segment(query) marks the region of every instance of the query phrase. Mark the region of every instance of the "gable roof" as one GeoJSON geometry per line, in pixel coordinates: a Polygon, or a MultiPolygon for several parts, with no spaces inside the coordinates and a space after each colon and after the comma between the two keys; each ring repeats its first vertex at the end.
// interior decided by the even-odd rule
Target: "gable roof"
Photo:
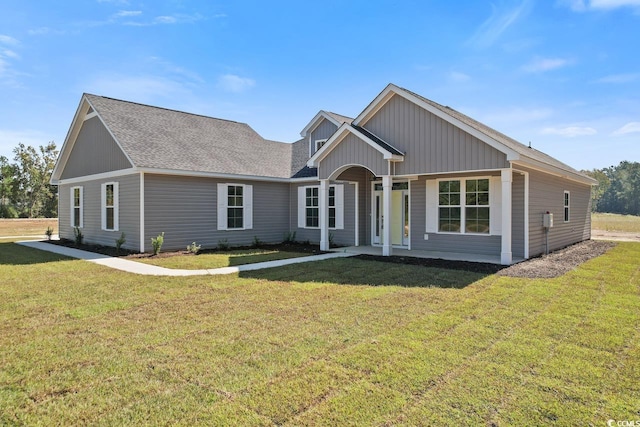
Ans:
{"type": "Polygon", "coordinates": [[[443,119],[467,131],[507,155],[508,160],[542,169],[553,173],[567,176],[582,182],[594,184],[596,181],[564,163],[541,151],[531,148],[476,120],[447,106],[442,105],[404,88],[389,84],[373,102],[353,121],[354,125],[362,125],[391,98],[394,94],[399,95],[420,106],[443,119]]]}
{"type": "MultiPolygon", "coordinates": [[[[188,113],[84,93],[83,100],[93,109],[135,167],[143,169],[157,169],[177,171],[242,175],[278,178],[289,178],[291,174],[292,144],[266,140],[259,135],[247,124],[188,113]]],[[[70,150],[75,141],[65,141],[64,149],[70,150]]]]}
{"type": "Polygon", "coordinates": [[[339,127],[344,123],[351,124],[354,119],[335,113],[324,110],[320,110],[314,117],[303,129],[299,134],[304,138],[311,132],[325,119],[332,123],[337,127],[339,127]]]}

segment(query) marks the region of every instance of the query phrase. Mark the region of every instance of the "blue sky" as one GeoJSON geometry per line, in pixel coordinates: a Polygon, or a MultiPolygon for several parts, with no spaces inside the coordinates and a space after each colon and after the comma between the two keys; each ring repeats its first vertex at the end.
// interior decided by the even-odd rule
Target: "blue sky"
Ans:
{"type": "Polygon", "coordinates": [[[4,0],[0,17],[0,154],[12,158],[12,149],[20,142],[37,146],[53,140],[61,147],[83,92],[118,98],[248,123],[265,138],[290,142],[299,139],[299,132],[321,108],[354,117],[390,82],[449,106],[582,170],[616,165],[623,160],[640,161],[640,0],[458,1],[303,1],[76,0],[55,1],[4,0]]]}

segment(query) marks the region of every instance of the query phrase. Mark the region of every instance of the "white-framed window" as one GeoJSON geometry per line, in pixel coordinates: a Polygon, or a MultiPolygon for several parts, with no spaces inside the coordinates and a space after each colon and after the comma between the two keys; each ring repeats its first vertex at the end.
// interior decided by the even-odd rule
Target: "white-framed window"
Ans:
{"type": "Polygon", "coordinates": [[[83,186],[77,186],[70,189],[70,212],[71,216],[70,221],[71,227],[83,228],[83,186]]]}
{"type": "MultiPolygon", "coordinates": [[[[313,186],[304,186],[298,187],[298,227],[303,228],[318,229],[320,222],[319,197],[319,185],[313,186]]],[[[340,184],[328,186],[328,225],[330,229],[344,229],[344,186],[340,184]]]]}
{"type": "Polygon", "coordinates": [[[317,139],[319,140],[315,140],[315,151],[317,151],[326,143],[327,139],[317,139]]]}
{"type": "Polygon", "coordinates": [[[486,178],[469,178],[464,179],[438,180],[438,232],[453,233],[490,234],[490,180],[486,178]]]}
{"type": "Polygon", "coordinates": [[[218,203],[217,210],[218,216],[217,220],[218,230],[243,230],[252,229],[252,220],[253,216],[252,209],[253,202],[252,189],[252,185],[231,183],[219,183],[217,186],[217,199],[218,203]]]}
{"type": "Polygon", "coordinates": [[[102,230],[111,231],[118,231],[119,227],[119,186],[118,182],[109,182],[101,184],[101,214],[102,230]]]}
{"type": "Polygon", "coordinates": [[[564,222],[569,222],[570,220],[570,192],[568,191],[564,191],[564,198],[563,202],[564,210],[564,222]]]}

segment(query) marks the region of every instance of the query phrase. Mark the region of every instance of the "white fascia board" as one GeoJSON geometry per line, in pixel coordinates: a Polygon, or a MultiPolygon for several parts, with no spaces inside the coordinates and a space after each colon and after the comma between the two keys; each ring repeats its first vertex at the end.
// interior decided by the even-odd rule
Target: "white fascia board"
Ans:
{"type": "Polygon", "coordinates": [[[579,174],[556,167],[540,161],[529,158],[523,158],[518,161],[513,163],[515,166],[519,165],[542,172],[587,185],[593,186],[598,185],[598,181],[590,177],[579,174]]]}
{"type": "Polygon", "coordinates": [[[95,180],[101,180],[128,175],[139,174],[140,171],[135,168],[128,168],[125,169],[83,176],[65,179],[56,180],[52,185],[60,185],[75,184],[95,180]]]}
{"type": "Polygon", "coordinates": [[[289,179],[289,182],[294,183],[315,182],[319,182],[319,180],[317,176],[315,177],[295,178],[293,178],[289,179]]]}
{"type": "Polygon", "coordinates": [[[134,169],[138,172],[143,172],[146,174],[171,175],[181,176],[213,178],[242,180],[253,181],[276,182],[287,183],[291,182],[291,178],[283,178],[249,175],[233,174],[210,172],[190,171],[170,169],[154,168],[147,168],[143,167],[134,169]]]}
{"type": "Polygon", "coordinates": [[[75,138],[79,132],[80,122],[79,118],[82,110],[88,111],[88,106],[90,105],[85,95],[83,95],[78,106],[75,114],[64,141],[50,179],[50,182],[53,186],[58,181],[69,157],[72,148],[75,142],[75,138]]]}
{"type": "Polygon", "coordinates": [[[393,95],[399,95],[433,114],[459,128],[501,152],[506,155],[508,161],[514,161],[520,158],[519,153],[507,147],[498,141],[464,123],[457,119],[425,102],[411,93],[409,93],[393,84],[389,84],[374,100],[352,123],[357,125],[362,126],[368,121],[391,99],[393,95]]]}
{"type": "Polygon", "coordinates": [[[321,122],[322,118],[326,119],[338,127],[340,127],[341,124],[323,110],[320,110],[314,117],[300,133],[301,137],[305,137],[317,127],[321,122]]]}

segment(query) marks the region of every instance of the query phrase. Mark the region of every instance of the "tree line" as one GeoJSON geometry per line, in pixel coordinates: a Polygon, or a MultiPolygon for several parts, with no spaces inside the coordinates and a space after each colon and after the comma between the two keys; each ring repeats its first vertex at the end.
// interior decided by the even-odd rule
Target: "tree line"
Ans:
{"type": "Polygon", "coordinates": [[[593,187],[592,194],[592,210],[595,212],[603,212],[633,215],[640,215],[640,163],[636,162],[622,161],[619,165],[601,169],[595,169],[583,172],[598,181],[598,185],[593,187]]]}
{"type": "Polygon", "coordinates": [[[57,217],[57,187],[49,184],[58,154],[55,143],[50,141],[48,144],[37,149],[31,146],[26,146],[21,143],[13,150],[14,156],[13,163],[6,156],[0,156],[0,218],[35,218],[42,217],[53,218],[57,217]]]}

